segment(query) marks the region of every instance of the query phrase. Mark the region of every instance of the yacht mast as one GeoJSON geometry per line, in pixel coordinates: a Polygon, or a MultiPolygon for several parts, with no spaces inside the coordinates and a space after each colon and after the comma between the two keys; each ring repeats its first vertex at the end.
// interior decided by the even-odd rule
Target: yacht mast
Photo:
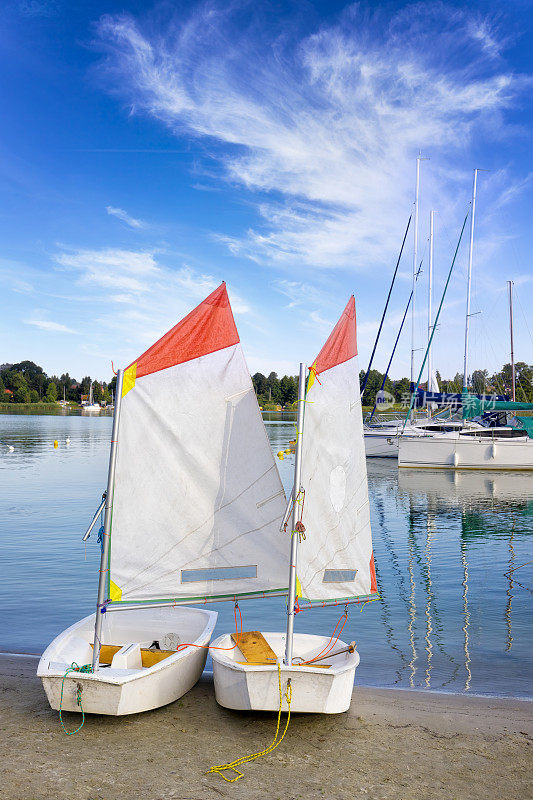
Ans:
{"type": "Polygon", "coordinates": [[[473,253],[474,229],[477,180],[478,168],[474,169],[472,194],[471,207],[469,257],[468,262],[467,285],[467,297],[466,308],[465,331],[464,362],[463,392],[467,392],[468,372],[468,358],[469,336],[470,307],[471,293],[471,280],[473,253]]]}
{"type": "Polygon", "coordinates": [[[431,341],[432,325],[432,298],[433,266],[434,238],[433,240],[434,230],[434,211],[433,208],[430,212],[429,252],[429,267],[428,290],[428,373],[427,392],[431,391],[432,377],[432,350],[430,342],[431,341]]]}
{"type": "Polygon", "coordinates": [[[414,364],[415,342],[415,311],[417,266],[418,256],[418,226],[419,204],[420,166],[421,155],[416,158],[416,177],[415,190],[414,215],[413,258],[412,296],[411,317],[411,356],[410,375],[411,391],[414,383],[414,364]]]}
{"type": "Polygon", "coordinates": [[[508,282],[509,292],[509,304],[510,326],[510,344],[511,350],[510,354],[511,358],[512,382],[512,401],[515,402],[516,398],[516,387],[515,370],[514,355],[513,332],[513,282],[509,280],[508,282]]]}

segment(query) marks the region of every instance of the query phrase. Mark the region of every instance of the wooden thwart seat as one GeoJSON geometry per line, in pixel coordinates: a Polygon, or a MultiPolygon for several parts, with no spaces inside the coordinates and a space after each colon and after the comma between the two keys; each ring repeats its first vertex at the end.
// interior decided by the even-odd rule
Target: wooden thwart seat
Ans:
{"type": "MultiPolygon", "coordinates": [[[[243,655],[246,661],[237,661],[238,664],[247,664],[259,666],[268,666],[276,664],[277,660],[277,656],[270,646],[261,632],[257,631],[230,634],[231,638],[243,655]]],[[[326,669],[331,665],[317,665],[301,665],[310,667],[314,666],[326,669]]]]}
{"type": "Polygon", "coordinates": [[[231,634],[231,638],[243,655],[247,662],[241,662],[257,665],[271,665],[277,663],[277,656],[270,646],[261,632],[257,631],[245,632],[231,634]]]}
{"type": "MultiPolygon", "coordinates": [[[[176,650],[153,650],[146,648],[141,648],[141,653],[142,667],[145,668],[151,667],[170,656],[175,654],[176,650]]],[[[104,664],[111,664],[114,656],[124,645],[102,645],[100,651],[99,663],[104,664]]],[[[91,647],[95,647],[94,646],[91,642],[91,647]]]]}

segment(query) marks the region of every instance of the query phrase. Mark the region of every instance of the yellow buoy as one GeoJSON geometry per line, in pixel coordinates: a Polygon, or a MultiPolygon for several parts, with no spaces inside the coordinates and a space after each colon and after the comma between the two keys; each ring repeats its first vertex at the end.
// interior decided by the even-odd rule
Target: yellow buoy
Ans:
{"type": "Polygon", "coordinates": [[[284,459],[284,455],[283,451],[278,451],[277,455],[280,460],[282,460],[284,459]]]}
{"type": "Polygon", "coordinates": [[[287,454],[290,454],[291,453],[291,449],[290,448],[286,448],[284,452],[287,454]]]}
{"type": "Polygon", "coordinates": [[[54,440],[54,448],[57,448],[58,446],[58,440],[54,440]]]}

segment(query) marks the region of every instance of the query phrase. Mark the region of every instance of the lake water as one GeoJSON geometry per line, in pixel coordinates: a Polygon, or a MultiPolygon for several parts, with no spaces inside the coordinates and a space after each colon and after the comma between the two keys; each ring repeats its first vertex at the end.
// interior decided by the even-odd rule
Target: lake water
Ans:
{"type": "MultiPolygon", "coordinates": [[[[342,638],[356,641],[362,660],[355,677],[360,684],[528,697],[532,697],[533,527],[533,475],[525,473],[399,471],[394,460],[367,460],[374,546],[380,601],[368,604],[362,612],[352,605],[342,638]]],[[[111,426],[111,416],[64,416],[0,415],[0,513],[1,605],[0,650],[39,654],[56,634],[95,608],[99,550],[94,534],[85,547],[80,540],[105,490],[111,426]]],[[[282,599],[241,602],[245,629],[279,630],[285,625],[282,599]]],[[[343,609],[307,610],[296,617],[297,631],[331,633],[343,609]]],[[[292,422],[271,415],[265,422],[274,453],[286,448],[295,431],[292,422]]],[[[216,604],[219,613],[218,632],[234,628],[232,603],[216,604]]],[[[292,483],[293,455],[277,463],[286,488],[292,483]]]]}

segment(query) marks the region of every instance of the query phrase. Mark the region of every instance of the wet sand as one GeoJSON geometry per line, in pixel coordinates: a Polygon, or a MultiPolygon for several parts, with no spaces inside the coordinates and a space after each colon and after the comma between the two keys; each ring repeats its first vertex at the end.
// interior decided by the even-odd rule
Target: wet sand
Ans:
{"type": "MultiPolygon", "coordinates": [[[[61,731],[57,713],[51,711],[36,675],[36,659],[0,655],[0,750],[3,800],[202,800],[212,798],[287,800],[351,800],[357,798],[408,800],[456,800],[531,797],[533,704],[523,701],[356,687],[349,712],[336,716],[294,716],[284,742],[269,755],[243,767],[244,777],[234,784],[225,783],[218,775],[204,775],[207,768],[265,748],[274,736],[277,715],[230,712],[216,705],[211,678],[206,677],[177,703],[155,711],[129,717],[88,717],[81,733],[68,737],[61,731]]],[[[68,730],[79,725],[80,715],[64,714],[68,730]]]]}

